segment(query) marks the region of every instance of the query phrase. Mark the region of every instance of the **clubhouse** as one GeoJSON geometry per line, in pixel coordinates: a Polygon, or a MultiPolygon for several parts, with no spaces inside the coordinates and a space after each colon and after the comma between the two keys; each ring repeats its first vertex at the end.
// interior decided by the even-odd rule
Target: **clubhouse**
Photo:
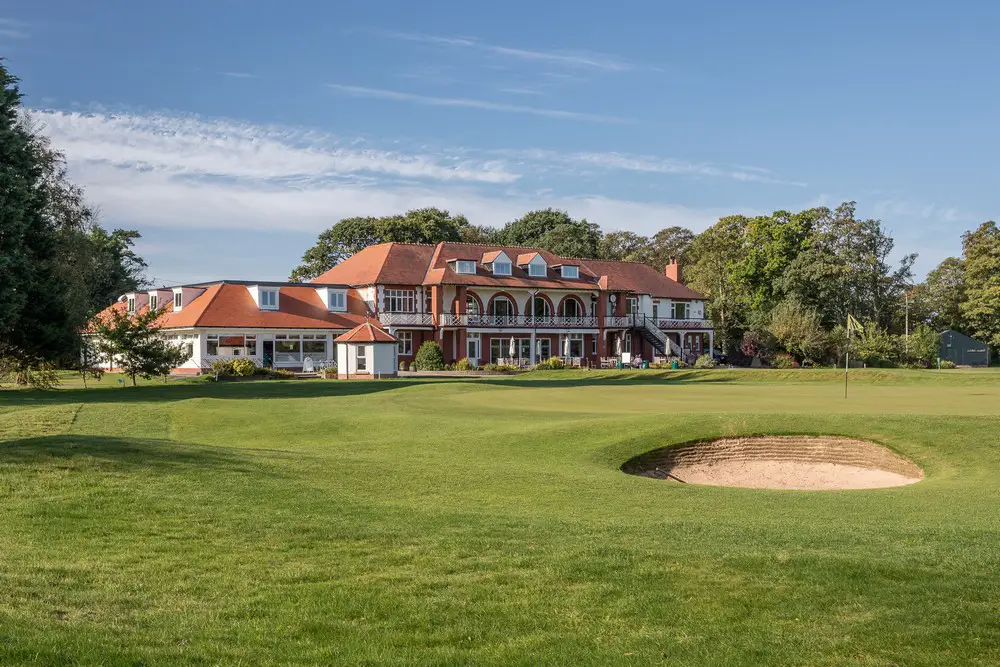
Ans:
{"type": "Polygon", "coordinates": [[[206,371],[214,360],[246,356],[259,366],[310,370],[336,361],[335,338],[369,322],[397,339],[397,362],[411,362],[423,341],[438,341],[448,364],[465,357],[477,365],[492,362],[526,367],[557,355],[573,366],[601,367],[671,356],[691,359],[714,348],[714,332],[705,316],[703,296],[683,285],[680,265],[673,260],[662,273],[642,263],[565,258],[537,248],[489,246],[447,242],[434,245],[387,243],[368,247],[308,283],[229,280],[165,287],[123,295],[111,308],[134,313],[146,308],[164,309],[160,321],[164,336],[187,348],[189,359],[176,371],[194,373],[206,371]]]}

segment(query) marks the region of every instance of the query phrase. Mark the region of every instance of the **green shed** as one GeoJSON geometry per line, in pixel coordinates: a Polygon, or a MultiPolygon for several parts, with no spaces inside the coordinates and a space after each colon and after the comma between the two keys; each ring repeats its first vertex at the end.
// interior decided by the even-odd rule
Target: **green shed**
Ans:
{"type": "Polygon", "coordinates": [[[952,361],[957,365],[970,366],[989,366],[990,350],[987,344],[956,331],[948,330],[941,333],[941,340],[940,359],[952,361]]]}

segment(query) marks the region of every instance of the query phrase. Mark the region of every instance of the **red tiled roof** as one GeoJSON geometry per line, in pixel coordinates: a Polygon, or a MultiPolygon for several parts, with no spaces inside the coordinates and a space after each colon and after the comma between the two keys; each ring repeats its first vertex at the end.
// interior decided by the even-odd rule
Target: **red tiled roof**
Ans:
{"type": "Polygon", "coordinates": [[[686,286],[667,277],[652,267],[642,263],[594,260],[578,260],[581,272],[585,270],[593,274],[601,276],[600,288],[609,291],[628,291],[655,297],[687,299],[704,299],[702,295],[686,286]]]}
{"type": "MultiPolygon", "coordinates": [[[[210,286],[180,311],[173,311],[172,306],[166,310],[159,320],[160,328],[235,328],[310,329],[349,329],[367,321],[369,313],[366,305],[356,290],[350,288],[347,293],[347,313],[330,313],[313,286],[283,286],[279,288],[278,311],[261,311],[254,301],[245,284],[222,283],[210,286]]],[[[101,317],[113,310],[121,310],[127,306],[123,303],[115,303],[96,316],[101,317]]]]}
{"type": "Polygon", "coordinates": [[[366,322],[337,337],[333,342],[354,343],[375,342],[396,343],[397,339],[382,329],[374,325],[370,322],[366,322]]]}
{"type": "Polygon", "coordinates": [[[481,262],[484,264],[489,264],[496,260],[504,252],[501,250],[491,251],[485,252],[482,256],[481,262]]]}
{"type": "Polygon", "coordinates": [[[420,285],[428,265],[436,249],[435,245],[428,245],[393,243],[383,243],[366,248],[351,257],[346,259],[312,281],[318,283],[343,284],[357,286],[380,284],[391,285],[420,285]]]}
{"type": "Polygon", "coordinates": [[[530,263],[534,257],[539,256],[538,252],[531,252],[529,253],[524,253],[517,255],[516,260],[516,264],[520,265],[524,265],[530,263]]]}
{"type": "Polygon", "coordinates": [[[472,244],[443,242],[439,243],[422,283],[430,285],[443,284],[506,287],[568,289],[590,290],[597,287],[597,276],[581,269],[579,279],[563,279],[560,275],[541,277],[531,277],[525,268],[516,265],[512,267],[512,276],[495,276],[491,273],[458,274],[449,263],[457,256],[467,256],[470,252],[480,254],[485,258],[490,256],[494,258],[502,252],[509,257],[517,257],[527,251],[532,255],[537,254],[550,265],[558,262],[560,258],[542,249],[518,247],[502,247],[472,244]]]}

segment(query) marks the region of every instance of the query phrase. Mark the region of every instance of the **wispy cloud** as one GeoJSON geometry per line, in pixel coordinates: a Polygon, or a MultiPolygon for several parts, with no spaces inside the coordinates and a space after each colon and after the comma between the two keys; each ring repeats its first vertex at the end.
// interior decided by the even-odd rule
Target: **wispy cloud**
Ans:
{"type": "Polygon", "coordinates": [[[190,116],[115,114],[86,114],[58,111],[34,111],[33,115],[53,141],[71,160],[84,163],[105,163],[112,166],[159,172],[167,176],[207,176],[236,179],[315,181],[341,177],[374,174],[399,178],[494,183],[512,183],[520,176],[507,170],[496,160],[475,160],[445,155],[412,154],[342,145],[342,141],[329,135],[303,130],[226,121],[209,121],[190,116]]]}
{"type": "Polygon", "coordinates": [[[686,174],[700,176],[724,178],[740,181],[801,187],[807,187],[805,182],[784,180],[771,176],[767,170],[760,168],[743,166],[730,169],[711,164],[682,161],[674,159],[631,155],[613,152],[607,153],[584,153],[568,154],[564,159],[576,163],[612,169],[647,173],[668,174],[686,174]]]}
{"type": "Polygon", "coordinates": [[[259,78],[255,75],[250,73],[243,72],[223,71],[219,71],[218,74],[226,77],[240,79],[254,79],[259,78]]]}
{"type": "Polygon", "coordinates": [[[526,61],[532,61],[567,67],[618,72],[637,69],[637,65],[619,56],[581,51],[543,50],[512,47],[494,44],[467,37],[453,37],[391,31],[383,33],[387,38],[452,47],[474,49],[500,56],[526,61]]]}
{"type": "Polygon", "coordinates": [[[7,18],[0,18],[0,37],[5,37],[11,39],[27,39],[31,35],[27,32],[28,24],[18,20],[7,18]]]}
{"type": "Polygon", "coordinates": [[[337,84],[326,84],[330,89],[355,96],[435,106],[470,108],[502,112],[526,114],[555,118],[607,123],[627,123],[632,121],[624,118],[581,112],[510,104],[467,98],[437,97],[383,89],[337,84]]]}
{"type": "Polygon", "coordinates": [[[541,96],[545,94],[538,90],[520,87],[502,87],[497,89],[499,92],[517,95],[536,96],[541,96]]]}

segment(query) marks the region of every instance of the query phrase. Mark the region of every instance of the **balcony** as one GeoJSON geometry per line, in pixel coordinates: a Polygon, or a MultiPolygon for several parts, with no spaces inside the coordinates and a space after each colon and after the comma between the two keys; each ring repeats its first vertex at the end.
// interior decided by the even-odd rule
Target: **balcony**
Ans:
{"type": "Polygon", "coordinates": [[[434,322],[432,313],[389,312],[391,313],[379,313],[379,319],[380,323],[386,326],[394,326],[398,327],[407,326],[433,326],[434,322]]]}
{"type": "Polygon", "coordinates": [[[438,324],[443,327],[473,327],[496,328],[586,328],[593,329],[598,327],[598,318],[593,316],[572,317],[560,316],[491,315],[474,314],[441,314],[438,324]]]}
{"type": "MultiPolygon", "coordinates": [[[[685,329],[698,330],[713,328],[711,321],[703,319],[668,319],[660,318],[655,320],[657,328],[664,330],[681,330],[685,329]]],[[[605,317],[604,328],[613,329],[635,328],[643,325],[644,322],[654,323],[653,318],[640,315],[611,316],[605,317]]]]}

